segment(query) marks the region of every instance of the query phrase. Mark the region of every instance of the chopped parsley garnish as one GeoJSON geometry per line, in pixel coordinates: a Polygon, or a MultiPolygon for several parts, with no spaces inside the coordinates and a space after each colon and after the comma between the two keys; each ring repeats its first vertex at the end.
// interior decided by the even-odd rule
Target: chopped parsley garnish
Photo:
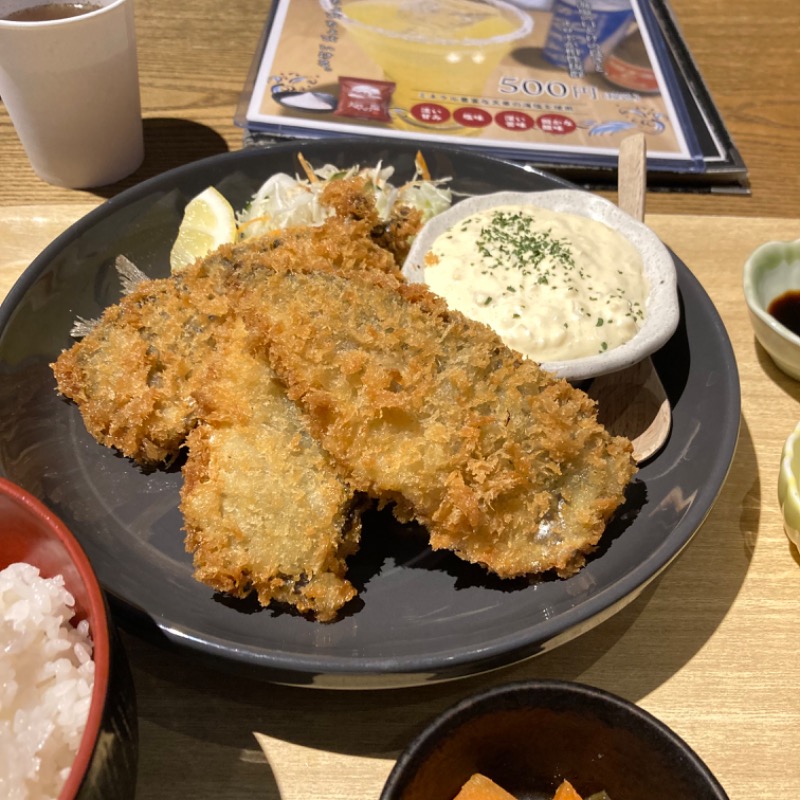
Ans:
{"type": "MultiPolygon", "coordinates": [[[[575,271],[574,255],[566,239],[555,238],[550,231],[531,231],[531,219],[529,215],[513,211],[496,210],[490,217],[488,224],[481,227],[475,245],[478,252],[489,262],[489,269],[499,265],[516,270],[527,276],[534,276],[537,284],[549,284],[556,276],[556,269],[562,274],[562,278],[568,284],[572,283],[571,273],[575,271]]],[[[505,289],[510,292],[517,291],[508,285],[505,289]]]]}

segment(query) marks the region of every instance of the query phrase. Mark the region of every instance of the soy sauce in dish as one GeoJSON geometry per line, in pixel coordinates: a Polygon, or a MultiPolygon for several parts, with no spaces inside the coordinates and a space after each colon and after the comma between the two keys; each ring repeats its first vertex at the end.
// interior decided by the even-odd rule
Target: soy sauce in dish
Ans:
{"type": "Polygon", "coordinates": [[[772,316],[780,323],[791,331],[796,335],[800,336],[800,290],[790,290],[777,297],[770,302],[767,309],[768,313],[772,316]]]}
{"type": "Polygon", "coordinates": [[[74,2],[60,3],[56,2],[37,5],[15,11],[2,17],[2,20],[16,22],[36,22],[53,21],[75,17],[99,10],[103,7],[93,3],[74,2]]]}

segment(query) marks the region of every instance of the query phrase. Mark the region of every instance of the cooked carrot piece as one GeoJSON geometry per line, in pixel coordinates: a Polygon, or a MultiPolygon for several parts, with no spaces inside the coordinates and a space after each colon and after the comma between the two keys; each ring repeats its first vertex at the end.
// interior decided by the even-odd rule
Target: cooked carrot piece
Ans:
{"type": "Polygon", "coordinates": [[[515,800],[515,798],[491,780],[482,774],[477,773],[472,775],[469,779],[463,786],[454,800],[515,800]]]}
{"type": "Polygon", "coordinates": [[[574,788],[568,781],[564,780],[558,788],[554,796],[554,800],[582,800],[581,797],[574,788]]]}

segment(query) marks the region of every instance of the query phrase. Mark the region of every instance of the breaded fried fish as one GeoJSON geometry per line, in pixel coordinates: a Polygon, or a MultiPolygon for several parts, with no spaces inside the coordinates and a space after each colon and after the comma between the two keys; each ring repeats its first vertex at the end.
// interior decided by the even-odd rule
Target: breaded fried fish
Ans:
{"type": "Polygon", "coordinates": [[[217,330],[216,348],[201,369],[194,396],[199,421],[187,438],[188,456],[183,469],[184,484],[181,491],[181,508],[185,524],[187,549],[194,554],[195,578],[221,592],[244,598],[254,590],[263,606],[274,600],[295,606],[300,612],[311,612],[319,621],[330,621],[357,592],[345,577],[346,557],[357,550],[360,532],[358,500],[338,475],[333,462],[309,434],[303,414],[285,393],[262,354],[254,352],[252,340],[239,318],[232,318],[217,330]]]}
{"type": "Polygon", "coordinates": [[[77,403],[87,429],[100,443],[112,447],[143,464],[155,464],[174,458],[198,418],[193,393],[196,384],[196,370],[214,349],[217,331],[232,312],[227,300],[219,291],[219,275],[196,276],[190,285],[183,277],[144,281],[118,303],[108,308],[83,339],[61,354],[53,366],[59,392],[77,403]]]}
{"type": "Polygon", "coordinates": [[[451,311],[423,287],[404,284],[397,263],[418,220],[399,217],[388,225],[380,222],[362,184],[341,182],[324,195],[336,213],[321,226],[290,229],[222,248],[170,278],[141,282],[53,364],[59,392],[76,402],[92,436],[146,465],[168,461],[187,448],[180,504],[196,577],[216,590],[240,597],[256,592],[260,603],[282,602],[323,621],[332,620],[356,592],[346,577],[346,559],[359,546],[361,496],[392,504],[398,518],[426,525],[433,548],[447,548],[505,578],[554,571],[565,576],[576,571],[596,544],[635,471],[629,441],[612,437],[596,421],[595,406],[586,395],[510,351],[490,329],[451,311]]]}
{"type": "Polygon", "coordinates": [[[179,277],[145,282],[105,314],[84,340],[62,354],[54,366],[60,392],[77,402],[89,430],[99,441],[147,464],[176,455],[185,443],[188,447],[181,498],[188,551],[192,552],[196,578],[218,591],[244,598],[254,591],[264,606],[276,599],[326,622],[356,593],[345,577],[345,558],[357,548],[361,524],[352,491],[340,477],[334,463],[309,434],[305,420],[286,395],[263,355],[258,357],[249,349],[246,333],[219,284],[219,254],[201,270],[188,271],[179,277]]]}
{"type": "Polygon", "coordinates": [[[192,552],[196,578],[214,589],[240,598],[255,592],[263,606],[276,599],[324,621],[331,620],[356,591],[345,577],[347,555],[356,550],[361,526],[352,490],[341,478],[333,462],[310,435],[305,420],[286,395],[263,355],[253,354],[242,324],[219,288],[218,279],[198,270],[173,278],[146,282],[108,311],[83,341],[61,355],[54,367],[59,390],[78,404],[87,426],[99,441],[145,463],[175,455],[184,444],[188,446],[181,497],[188,551],[192,552]]]}
{"type": "Polygon", "coordinates": [[[234,273],[239,289],[256,286],[265,274],[257,268],[265,259],[281,270],[301,262],[308,269],[376,270],[396,274],[399,266],[393,253],[404,247],[386,248],[387,240],[406,239],[412,229],[400,221],[391,229],[380,223],[372,201],[364,195],[364,182],[335,181],[322,197],[335,213],[321,226],[282,231],[238,245],[225,246],[169,278],[139,282],[119,303],[109,308],[81,341],[60,355],[53,367],[60,393],[75,401],[92,436],[143,464],[157,464],[174,458],[185,445],[187,450],[181,499],[188,551],[192,552],[196,578],[218,591],[242,598],[254,591],[263,605],[277,600],[323,621],[332,620],[356,592],[345,576],[347,556],[357,549],[360,532],[360,500],[340,475],[334,462],[309,433],[307,420],[276,378],[262,349],[245,328],[225,285],[234,273]]]}
{"type": "Polygon", "coordinates": [[[257,352],[225,290],[224,279],[237,269],[240,282],[253,285],[262,275],[246,269],[247,257],[255,253],[284,265],[300,261],[312,268],[373,268],[396,273],[398,266],[392,254],[373,241],[374,220],[368,209],[341,189],[333,201],[350,217],[334,216],[323,227],[284,231],[244,245],[224,247],[171,278],[139,282],[119,303],[109,308],[81,341],[61,354],[53,366],[59,392],[77,403],[89,432],[99,441],[146,465],[172,460],[186,446],[181,505],[185,523],[187,549],[192,553],[196,578],[216,590],[242,598],[254,591],[264,606],[275,600],[329,622],[357,592],[345,576],[347,556],[357,549],[360,532],[360,502],[348,484],[342,480],[334,462],[309,433],[306,420],[275,377],[262,349],[257,352]]]}
{"type": "MultiPolygon", "coordinates": [[[[77,403],[89,432],[99,441],[142,463],[156,464],[175,457],[198,418],[194,391],[205,382],[197,370],[215,350],[218,333],[235,314],[226,297],[225,280],[234,270],[242,282],[261,280],[259,271],[248,269],[252,260],[258,266],[265,259],[282,271],[298,263],[311,270],[341,269],[346,271],[367,268],[396,274],[399,266],[392,253],[384,247],[387,231],[381,224],[372,201],[363,195],[363,180],[333,181],[322,196],[335,213],[322,226],[292,228],[240,244],[224,246],[170,278],[139,282],[119,303],[109,307],[85,337],[59,356],[53,367],[60,392],[77,403]]],[[[409,236],[409,229],[402,228],[402,236],[409,236]]]]}
{"type": "Polygon", "coordinates": [[[585,394],[509,350],[490,329],[447,309],[445,303],[421,286],[408,286],[393,276],[365,271],[352,273],[294,270],[273,271],[265,263],[266,277],[241,292],[239,302],[247,326],[261,335],[274,369],[310,417],[312,430],[356,488],[395,505],[399,519],[414,519],[427,527],[433,548],[447,548],[505,578],[556,570],[562,577],[574,573],[597,543],[611,515],[623,501],[625,489],[635,471],[629,441],[611,436],[597,421],[595,405],[585,394]]]}

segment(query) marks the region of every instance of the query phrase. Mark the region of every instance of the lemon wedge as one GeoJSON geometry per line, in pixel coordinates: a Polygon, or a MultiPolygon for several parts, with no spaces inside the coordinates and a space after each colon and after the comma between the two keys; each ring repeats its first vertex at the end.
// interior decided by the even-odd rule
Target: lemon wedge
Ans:
{"type": "Polygon", "coordinates": [[[223,195],[213,187],[208,187],[189,201],[185,209],[176,240],[170,252],[170,267],[172,273],[178,273],[222,244],[236,241],[237,227],[234,209],[223,195]]]}

